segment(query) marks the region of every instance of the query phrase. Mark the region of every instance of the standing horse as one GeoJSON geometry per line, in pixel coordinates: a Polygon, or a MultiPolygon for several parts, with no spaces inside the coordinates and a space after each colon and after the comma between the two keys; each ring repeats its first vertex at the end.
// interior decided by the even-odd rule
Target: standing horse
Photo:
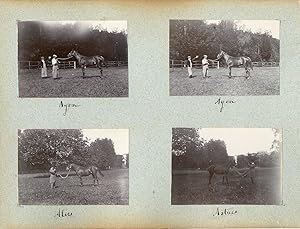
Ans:
{"type": "Polygon", "coordinates": [[[235,166],[235,162],[233,158],[231,161],[230,159],[226,165],[227,166],[219,165],[213,165],[215,164],[210,165],[207,169],[209,173],[209,184],[211,184],[211,180],[214,174],[219,175],[223,175],[223,185],[226,178],[226,183],[229,184],[228,179],[228,174],[231,167],[235,166]]]}
{"type": "Polygon", "coordinates": [[[250,76],[250,67],[253,71],[253,65],[251,59],[248,57],[233,57],[229,55],[225,52],[221,50],[220,49],[220,53],[217,55],[217,59],[219,59],[224,58],[229,69],[229,78],[231,78],[231,68],[233,67],[244,66],[246,73],[246,78],[247,80],[250,76]]]}
{"type": "Polygon", "coordinates": [[[85,77],[85,68],[88,66],[92,66],[96,65],[100,70],[100,77],[103,76],[102,69],[102,65],[105,65],[104,61],[104,57],[102,56],[91,56],[89,57],[81,55],[79,52],[73,49],[67,56],[70,57],[75,57],[78,62],[78,63],[81,67],[82,68],[83,78],[85,77]]]}
{"type": "Polygon", "coordinates": [[[94,187],[96,184],[96,179],[98,184],[99,184],[99,181],[97,176],[97,172],[99,172],[100,175],[104,176],[98,168],[99,167],[93,166],[84,167],[79,165],[74,164],[70,164],[66,169],[67,171],[71,170],[71,169],[75,171],[76,175],[80,178],[81,187],[82,185],[83,187],[82,176],[87,176],[92,175],[94,180],[94,187]]]}

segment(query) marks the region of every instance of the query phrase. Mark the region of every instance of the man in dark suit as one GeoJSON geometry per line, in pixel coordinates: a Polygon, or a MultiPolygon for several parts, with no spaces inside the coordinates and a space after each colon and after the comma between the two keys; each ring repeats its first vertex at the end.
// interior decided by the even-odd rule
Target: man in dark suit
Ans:
{"type": "Polygon", "coordinates": [[[187,66],[189,78],[190,78],[194,77],[192,75],[192,68],[193,64],[192,61],[193,61],[199,57],[200,56],[197,56],[192,59],[190,55],[187,57],[186,66],[187,64],[187,66]]]}

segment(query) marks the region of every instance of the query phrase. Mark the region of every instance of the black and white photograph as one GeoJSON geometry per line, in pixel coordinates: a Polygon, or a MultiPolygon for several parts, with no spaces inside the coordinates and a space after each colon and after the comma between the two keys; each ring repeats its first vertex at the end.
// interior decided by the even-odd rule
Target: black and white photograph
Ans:
{"type": "Polygon", "coordinates": [[[170,20],[169,25],[169,92],[171,96],[247,96],[280,95],[280,33],[279,29],[280,25],[280,20],[170,20]]]}
{"type": "Polygon", "coordinates": [[[18,73],[19,97],[35,97],[39,98],[56,97],[128,97],[128,56],[127,33],[127,21],[111,20],[103,21],[18,21],[18,73]]]}
{"type": "Polygon", "coordinates": [[[282,155],[281,149],[282,141],[281,130],[274,128],[172,128],[172,182],[171,201],[172,205],[196,205],[219,204],[262,205],[282,205],[281,161],[282,155]]]}
{"type": "Polygon", "coordinates": [[[20,129],[18,132],[18,195],[19,205],[129,205],[129,129],[20,129]]]}

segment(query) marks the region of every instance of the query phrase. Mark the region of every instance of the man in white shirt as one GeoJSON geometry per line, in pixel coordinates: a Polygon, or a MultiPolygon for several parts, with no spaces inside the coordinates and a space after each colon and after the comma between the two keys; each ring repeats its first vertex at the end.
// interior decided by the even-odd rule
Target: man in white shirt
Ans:
{"type": "Polygon", "coordinates": [[[204,55],[202,61],[202,66],[203,74],[203,78],[206,78],[208,73],[208,67],[209,63],[207,57],[207,55],[204,55]]]}
{"type": "Polygon", "coordinates": [[[53,79],[58,79],[60,78],[58,72],[58,64],[59,62],[57,58],[57,55],[53,54],[53,57],[51,61],[52,65],[52,71],[53,79]]]}

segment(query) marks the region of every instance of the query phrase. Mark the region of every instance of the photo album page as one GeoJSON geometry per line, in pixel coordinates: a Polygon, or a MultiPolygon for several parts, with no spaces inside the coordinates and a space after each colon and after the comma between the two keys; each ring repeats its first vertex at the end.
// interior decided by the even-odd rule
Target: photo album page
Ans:
{"type": "Polygon", "coordinates": [[[2,177],[0,183],[0,228],[225,228],[270,228],[300,227],[299,213],[300,209],[300,73],[300,5],[298,0],[284,1],[271,0],[257,1],[211,1],[195,0],[175,1],[167,0],[33,1],[29,0],[19,1],[0,1],[1,54],[0,59],[0,131],[0,170],[2,177]]]}

